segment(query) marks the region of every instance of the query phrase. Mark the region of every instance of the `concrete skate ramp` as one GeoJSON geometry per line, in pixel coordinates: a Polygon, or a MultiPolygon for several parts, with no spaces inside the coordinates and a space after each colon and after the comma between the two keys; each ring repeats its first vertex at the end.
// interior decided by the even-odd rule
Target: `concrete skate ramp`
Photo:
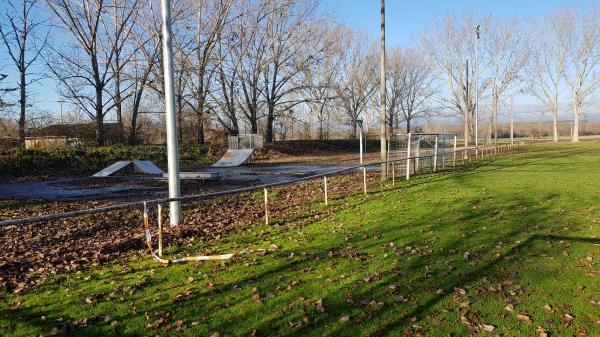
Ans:
{"type": "Polygon", "coordinates": [[[213,164],[212,166],[219,167],[232,167],[239,166],[249,159],[252,154],[254,150],[252,149],[229,149],[223,156],[220,160],[213,164]]]}
{"type": "Polygon", "coordinates": [[[156,164],[151,161],[147,160],[142,160],[140,161],[133,161],[133,164],[136,171],[141,173],[153,175],[161,175],[165,172],[163,170],[159,168],[156,164]]]}
{"type": "Polygon", "coordinates": [[[114,163],[102,170],[91,176],[94,177],[107,177],[126,167],[131,164],[133,164],[135,172],[152,175],[163,175],[164,171],[151,161],[145,160],[137,160],[135,161],[119,161],[114,163]]]}
{"type": "Polygon", "coordinates": [[[94,177],[106,177],[111,175],[122,169],[132,163],[130,162],[132,161],[117,161],[104,169],[91,176],[94,177]]]}

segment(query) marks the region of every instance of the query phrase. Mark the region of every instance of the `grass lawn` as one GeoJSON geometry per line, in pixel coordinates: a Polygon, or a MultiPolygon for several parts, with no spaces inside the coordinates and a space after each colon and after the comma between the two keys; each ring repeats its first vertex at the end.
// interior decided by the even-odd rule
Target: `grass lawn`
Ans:
{"type": "Polygon", "coordinates": [[[18,294],[0,293],[0,336],[52,335],[115,336],[173,335],[198,336],[275,336],[355,336],[364,335],[463,336],[477,333],[488,336],[599,336],[600,328],[600,143],[530,145],[514,155],[484,159],[481,164],[460,172],[423,176],[370,192],[332,200],[328,206],[312,204],[322,213],[310,221],[288,221],[268,227],[259,224],[212,242],[194,241],[190,246],[170,248],[169,252],[196,253],[199,247],[219,254],[243,248],[279,247],[273,253],[241,255],[230,261],[168,266],[159,266],[148,257],[134,258],[72,274],[52,276],[43,286],[18,294]]]}

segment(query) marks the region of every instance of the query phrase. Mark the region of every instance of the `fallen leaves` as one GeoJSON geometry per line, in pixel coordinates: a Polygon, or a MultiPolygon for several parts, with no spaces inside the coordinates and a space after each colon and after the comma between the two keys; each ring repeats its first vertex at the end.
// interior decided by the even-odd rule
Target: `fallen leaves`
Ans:
{"type": "Polygon", "coordinates": [[[527,315],[523,314],[518,314],[517,317],[518,320],[524,322],[531,324],[532,322],[531,318],[527,315]]]}

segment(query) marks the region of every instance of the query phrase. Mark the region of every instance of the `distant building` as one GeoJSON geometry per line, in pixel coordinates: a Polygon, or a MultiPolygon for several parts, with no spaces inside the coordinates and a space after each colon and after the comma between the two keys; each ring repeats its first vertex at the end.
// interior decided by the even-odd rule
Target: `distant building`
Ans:
{"type": "MultiPolygon", "coordinates": [[[[94,123],[74,123],[72,124],[54,124],[35,130],[31,130],[26,138],[26,148],[35,148],[69,146],[79,144],[95,144],[96,140],[96,131],[94,123]]],[[[104,123],[105,145],[112,145],[120,143],[120,135],[119,128],[117,123],[104,123]]]]}

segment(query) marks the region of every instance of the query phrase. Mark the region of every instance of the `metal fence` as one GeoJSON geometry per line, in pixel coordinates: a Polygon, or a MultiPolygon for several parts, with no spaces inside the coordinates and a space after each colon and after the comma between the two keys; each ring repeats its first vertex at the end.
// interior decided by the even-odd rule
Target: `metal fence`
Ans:
{"type": "Polygon", "coordinates": [[[38,216],[0,221],[0,228],[10,226],[24,225],[29,224],[96,214],[128,209],[142,209],[147,206],[155,206],[159,204],[165,204],[175,201],[194,201],[207,200],[219,197],[248,192],[252,192],[321,179],[324,179],[324,197],[327,198],[327,177],[337,176],[345,173],[362,172],[363,178],[363,192],[367,194],[367,169],[376,169],[383,164],[387,164],[389,168],[389,175],[388,179],[395,183],[396,179],[405,177],[408,181],[412,175],[421,173],[434,172],[450,166],[454,167],[463,165],[476,159],[511,151],[517,146],[523,145],[525,142],[516,142],[512,144],[499,144],[494,146],[475,148],[475,147],[455,149],[440,149],[424,155],[395,158],[384,162],[377,162],[361,164],[331,171],[285,181],[258,185],[235,189],[202,194],[183,196],[179,198],[162,198],[143,201],[131,202],[117,205],[38,216]],[[426,166],[430,169],[425,170],[426,166]]]}
{"type": "Polygon", "coordinates": [[[263,139],[262,135],[254,134],[238,134],[240,135],[229,136],[228,141],[229,149],[263,149],[263,139]]]}

